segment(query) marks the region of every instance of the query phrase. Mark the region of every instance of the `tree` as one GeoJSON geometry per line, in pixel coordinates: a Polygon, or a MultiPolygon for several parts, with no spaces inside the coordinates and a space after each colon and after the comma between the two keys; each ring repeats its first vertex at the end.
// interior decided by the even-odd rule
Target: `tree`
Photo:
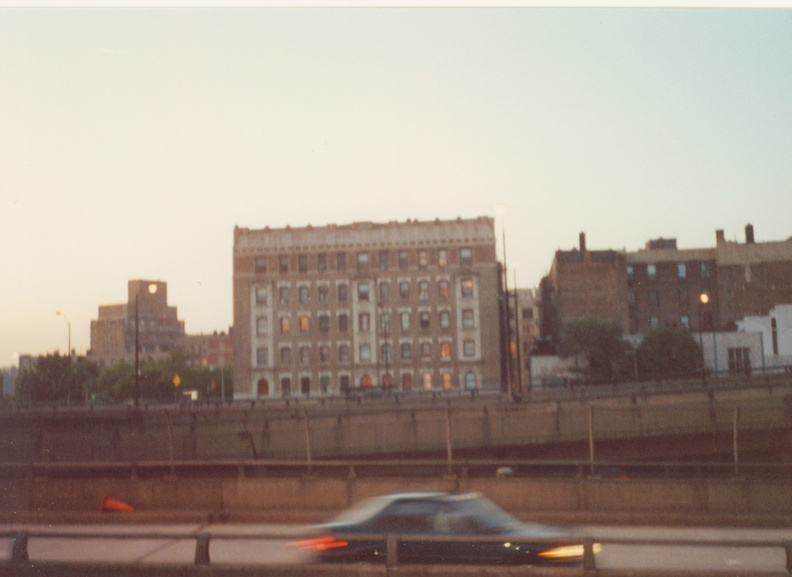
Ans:
{"type": "Polygon", "coordinates": [[[653,330],[645,336],[637,351],[637,360],[639,373],[642,377],[656,379],[693,377],[701,372],[701,349],[691,333],[687,329],[671,327],[660,327],[653,330]]]}
{"type": "Polygon", "coordinates": [[[565,324],[562,331],[559,355],[565,358],[580,355],[584,356],[588,362],[587,377],[592,382],[611,382],[621,375],[620,367],[624,366],[628,345],[621,339],[622,333],[621,328],[615,323],[586,319],[565,324]]]}

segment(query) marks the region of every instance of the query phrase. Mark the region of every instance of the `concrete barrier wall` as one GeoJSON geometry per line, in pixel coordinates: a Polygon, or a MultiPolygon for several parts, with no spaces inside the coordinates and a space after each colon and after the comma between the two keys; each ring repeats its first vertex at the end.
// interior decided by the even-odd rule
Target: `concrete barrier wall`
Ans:
{"type": "Polygon", "coordinates": [[[622,513],[641,514],[664,513],[693,514],[792,514],[792,481],[693,479],[689,480],[617,479],[540,479],[520,478],[490,479],[455,477],[427,479],[355,478],[349,479],[330,479],[314,477],[287,478],[129,479],[7,479],[0,481],[0,511],[15,513],[51,511],[97,511],[103,496],[107,494],[131,504],[141,511],[254,511],[271,513],[274,518],[325,518],[367,497],[408,490],[479,491],[507,510],[526,517],[542,512],[573,513],[622,513]]]}

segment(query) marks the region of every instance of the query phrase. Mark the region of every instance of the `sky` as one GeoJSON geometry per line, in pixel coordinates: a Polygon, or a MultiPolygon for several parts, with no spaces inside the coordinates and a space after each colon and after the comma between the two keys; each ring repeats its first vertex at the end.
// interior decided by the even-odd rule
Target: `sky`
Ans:
{"type": "Polygon", "coordinates": [[[80,356],[90,348],[90,323],[101,305],[126,302],[128,280],[137,278],[167,281],[169,301],[190,334],[227,331],[232,322],[232,255],[234,226],[254,228],[495,216],[499,244],[505,233],[510,284],[534,288],[550,268],[555,250],[575,248],[583,231],[590,249],[639,250],[652,238],[677,238],[679,248],[711,248],[718,228],[731,240],[744,240],[744,225],[752,223],[758,243],[792,237],[792,9],[555,8],[509,7],[363,8],[195,7],[0,8],[0,367],[14,365],[18,354],[66,353],[69,323],[72,346],[80,356]]]}

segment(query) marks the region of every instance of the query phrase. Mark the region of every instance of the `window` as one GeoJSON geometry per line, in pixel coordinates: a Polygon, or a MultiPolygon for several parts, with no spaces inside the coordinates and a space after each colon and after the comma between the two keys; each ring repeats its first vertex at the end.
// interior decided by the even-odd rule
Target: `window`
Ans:
{"type": "Polygon", "coordinates": [[[319,254],[317,258],[317,267],[320,272],[325,272],[327,269],[327,255],[323,253],[324,254],[319,254]]]}
{"type": "Polygon", "coordinates": [[[359,358],[362,363],[367,363],[371,361],[371,344],[364,343],[359,345],[359,358]]]}
{"type": "Polygon", "coordinates": [[[438,267],[442,268],[446,267],[448,263],[447,258],[447,250],[445,249],[439,249],[438,252],[438,267]]]}
{"type": "Polygon", "coordinates": [[[472,372],[467,372],[464,377],[465,389],[469,390],[477,388],[477,382],[476,375],[472,372]]]}
{"type": "Polygon", "coordinates": [[[302,315],[299,320],[300,328],[300,332],[303,333],[308,333],[310,329],[310,323],[309,316],[307,315],[302,315]]]}
{"type": "Polygon", "coordinates": [[[430,313],[427,311],[422,311],[419,316],[419,324],[421,329],[425,330],[430,328],[430,313]]]}
{"type": "Polygon", "coordinates": [[[461,248],[459,253],[460,257],[460,264],[463,266],[472,266],[472,248],[461,248]]]}
{"type": "Polygon", "coordinates": [[[268,300],[268,293],[267,288],[261,287],[257,287],[255,293],[256,303],[261,304],[266,304],[268,300]]]}
{"type": "Polygon", "coordinates": [[[424,390],[429,391],[432,389],[432,376],[430,372],[425,372],[422,376],[423,386],[424,390]]]}
{"type": "Polygon", "coordinates": [[[462,309],[462,326],[465,328],[475,328],[475,318],[473,309],[462,309]]]}
{"type": "Polygon", "coordinates": [[[369,266],[369,254],[364,252],[365,253],[357,253],[357,270],[367,270],[369,266]]]}
{"type": "Polygon", "coordinates": [[[346,302],[348,293],[348,286],[345,284],[339,284],[337,287],[337,300],[340,302],[346,302]]]}
{"type": "Polygon", "coordinates": [[[418,253],[418,260],[419,268],[426,268],[428,265],[428,254],[426,250],[419,250],[418,253]]]}
{"type": "Polygon", "coordinates": [[[389,284],[386,282],[381,282],[379,285],[379,296],[380,302],[387,302],[389,297],[389,284]]]}
{"type": "Polygon", "coordinates": [[[677,268],[678,278],[681,279],[686,279],[687,277],[687,268],[686,263],[679,263],[677,264],[677,268]]]}
{"type": "Polygon", "coordinates": [[[318,294],[319,302],[323,303],[327,303],[329,299],[329,291],[328,286],[324,285],[318,286],[318,294]]]}
{"type": "Polygon", "coordinates": [[[657,291],[649,291],[648,296],[648,302],[650,307],[655,307],[659,306],[659,299],[657,291]]]}
{"type": "Polygon", "coordinates": [[[281,392],[283,397],[289,397],[291,394],[291,379],[288,377],[283,377],[281,380],[281,392]]]}
{"type": "Polygon", "coordinates": [[[310,377],[302,377],[300,383],[301,381],[301,393],[305,396],[309,396],[310,394],[310,377]]]}
{"type": "Polygon", "coordinates": [[[298,258],[298,271],[301,272],[307,272],[308,267],[307,262],[307,255],[299,255],[298,258]]]}
{"type": "Polygon", "coordinates": [[[439,323],[441,328],[446,329],[450,327],[450,313],[447,311],[440,311],[439,316],[439,323]]]}
{"type": "Polygon", "coordinates": [[[710,272],[709,263],[702,263],[700,264],[700,268],[701,278],[704,279],[709,279],[710,277],[710,272]]]}
{"type": "Polygon", "coordinates": [[[363,332],[366,332],[370,330],[370,313],[360,313],[358,316],[359,321],[358,325],[358,329],[363,332]]]}
{"type": "Polygon", "coordinates": [[[730,373],[751,373],[750,349],[748,348],[728,348],[728,367],[730,373]]]}
{"type": "Polygon", "coordinates": [[[475,345],[475,341],[469,339],[463,341],[463,356],[467,358],[474,357],[476,353],[475,350],[476,349],[475,345]]]}
{"type": "Polygon", "coordinates": [[[346,271],[346,253],[337,253],[336,258],[336,265],[337,271],[346,271]]]}
{"type": "Polygon", "coordinates": [[[636,298],[635,291],[629,289],[628,294],[628,303],[631,307],[636,305],[636,298]]]}
{"type": "Polygon", "coordinates": [[[279,272],[282,273],[288,273],[289,269],[289,260],[288,256],[282,255],[284,256],[279,256],[279,272]]]}
{"type": "Polygon", "coordinates": [[[451,355],[451,343],[447,341],[441,342],[440,353],[441,359],[450,359],[451,355]]]}
{"type": "Polygon", "coordinates": [[[348,332],[348,314],[340,314],[338,317],[338,332],[348,332]]]}
{"type": "Polygon", "coordinates": [[[653,316],[650,320],[650,325],[652,329],[654,329],[658,328],[660,324],[659,317],[653,316]]]}
{"type": "Polygon", "coordinates": [[[267,335],[269,331],[268,318],[263,316],[256,319],[256,335],[267,335]]]}
{"type": "Polygon", "coordinates": [[[380,352],[381,360],[386,363],[390,363],[390,345],[387,343],[381,345],[380,352]]]}
{"type": "Polygon", "coordinates": [[[411,390],[412,388],[412,375],[409,373],[403,373],[402,376],[402,388],[405,390],[411,390]]]}
{"type": "Polygon", "coordinates": [[[383,333],[387,334],[390,330],[390,313],[380,313],[380,328],[383,333]]]}
{"type": "Polygon", "coordinates": [[[474,284],[472,278],[464,278],[461,283],[461,296],[465,298],[469,298],[474,296],[474,284]]]}
{"type": "Polygon", "coordinates": [[[367,374],[362,376],[360,380],[360,384],[362,388],[368,388],[372,387],[372,381],[371,376],[367,374]]]}
{"type": "Polygon", "coordinates": [[[656,280],[656,265],[654,264],[648,264],[647,267],[647,275],[649,280],[656,280]]]}
{"type": "Polygon", "coordinates": [[[341,393],[345,394],[349,392],[350,386],[350,379],[349,375],[341,375],[339,378],[339,384],[341,393]]]}
{"type": "Polygon", "coordinates": [[[369,282],[359,282],[357,286],[358,290],[358,300],[363,301],[369,301],[369,282]]]}
{"type": "Polygon", "coordinates": [[[256,352],[257,366],[266,366],[268,363],[268,347],[257,347],[256,352]]]}
{"type": "Polygon", "coordinates": [[[281,334],[289,334],[290,330],[290,321],[289,317],[281,317],[280,322],[280,330],[281,334]]]}
{"type": "Polygon", "coordinates": [[[525,307],[527,308],[523,308],[521,312],[522,318],[528,320],[533,319],[533,308],[529,307],[525,307]]]}
{"type": "Polygon", "coordinates": [[[339,346],[339,361],[342,363],[349,363],[349,346],[344,344],[339,346]]]}
{"type": "Polygon", "coordinates": [[[419,281],[419,300],[429,300],[429,285],[428,281],[419,281]]]}
{"type": "Polygon", "coordinates": [[[627,265],[626,269],[626,273],[628,278],[628,280],[632,280],[632,279],[634,275],[634,269],[633,265],[627,265]]]}
{"type": "Polygon", "coordinates": [[[399,294],[401,299],[406,301],[409,297],[409,283],[405,281],[403,281],[399,283],[399,294]]]}
{"type": "Polygon", "coordinates": [[[267,256],[260,256],[255,258],[255,273],[267,273],[267,256]]]}
{"type": "Polygon", "coordinates": [[[442,375],[442,386],[444,390],[451,390],[452,386],[452,377],[451,373],[445,371],[442,375]]]}
{"type": "Polygon", "coordinates": [[[431,359],[431,344],[427,342],[420,343],[420,349],[421,359],[425,361],[431,359]]]}
{"type": "Polygon", "coordinates": [[[400,314],[400,323],[401,329],[405,331],[410,329],[410,314],[407,312],[403,312],[401,313],[400,314]]]}
{"type": "Polygon", "coordinates": [[[329,391],[330,380],[329,376],[321,376],[320,379],[320,389],[322,394],[327,394],[329,391]]]}
{"type": "Polygon", "coordinates": [[[319,348],[319,353],[320,357],[319,359],[321,363],[325,363],[329,362],[330,358],[330,346],[324,345],[319,348]]]}
{"type": "Polygon", "coordinates": [[[281,304],[285,304],[289,302],[289,287],[287,286],[283,286],[279,287],[279,300],[281,304]]]}
{"type": "Polygon", "coordinates": [[[327,315],[320,315],[319,318],[319,329],[321,333],[325,333],[329,332],[329,316],[327,315]]]}
{"type": "Polygon", "coordinates": [[[448,298],[449,294],[449,283],[445,280],[441,280],[438,285],[440,298],[444,300],[448,298]]]}
{"type": "Polygon", "coordinates": [[[388,258],[388,251],[380,251],[379,254],[379,266],[380,270],[387,270],[389,265],[388,258]]]}
{"type": "Polygon", "coordinates": [[[282,347],[280,350],[280,363],[286,365],[291,363],[291,349],[288,347],[282,347]]]}
{"type": "Polygon", "coordinates": [[[410,360],[412,356],[411,353],[411,343],[400,343],[400,354],[402,360],[410,360]]]}
{"type": "Polygon", "coordinates": [[[401,250],[403,251],[399,251],[398,257],[399,267],[401,269],[406,269],[408,266],[408,252],[405,250],[401,250]]]}
{"type": "Polygon", "coordinates": [[[680,325],[685,328],[689,329],[690,327],[690,321],[689,316],[685,315],[682,315],[680,319],[680,325]]]}
{"type": "Polygon", "coordinates": [[[304,285],[299,287],[299,302],[301,303],[305,303],[309,302],[310,298],[309,293],[309,287],[304,285]]]}
{"type": "Polygon", "coordinates": [[[310,362],[310,348],[306,346],[302,346],[304,347],[300,347],[300,363],[303,365],[308,365],[310,362]]]}

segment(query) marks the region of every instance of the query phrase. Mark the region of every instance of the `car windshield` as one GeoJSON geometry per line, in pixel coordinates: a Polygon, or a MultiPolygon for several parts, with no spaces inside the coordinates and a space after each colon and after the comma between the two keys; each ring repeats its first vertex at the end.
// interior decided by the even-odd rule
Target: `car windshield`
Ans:
{"type": "Polygon", "coordinates": [[[497,531],[507,529],[520,524],[518,520],[504,511],[487,499],[483,498],[476,498],[472,499],[467,499],[456,502],[453,509],[455,514],[459,514],[474,520],[479,529],[485,531],[497,531]]]}

